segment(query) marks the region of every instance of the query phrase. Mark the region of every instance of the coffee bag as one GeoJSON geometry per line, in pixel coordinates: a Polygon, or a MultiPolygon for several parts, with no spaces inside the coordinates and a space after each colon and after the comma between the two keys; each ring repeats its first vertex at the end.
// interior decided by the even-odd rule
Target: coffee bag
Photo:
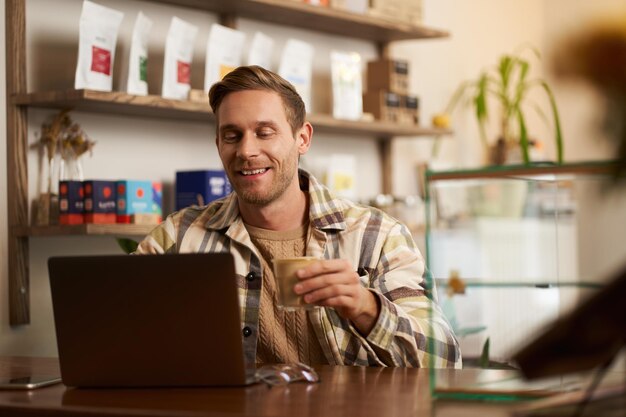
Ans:
{"type": "Polygon", "coordinates": [[[84,0],[79,25],[79,48],[75,79],[75,89],[90,89],[104,91],[112,91],[112,80],[113,66],[118,30],[123,17],[123,13],[100,5],[87,0],[84,0]]]}
{"type": "Polygon", "coordinates": [[[128,77],[127,84],[127,93],[137,95],[148,95],[147,73],[148,51],[148,45],[149,35],[152,25],[152,21],[139,11],[133,31],[130,51],[128,77]]]}
{"type": "Polygon", "coordinates": [[[164,70],[162,88],[162,97],[183,100],[187,99],[188,94],[191,87],[191,67],[196,36],[198,31],[197,27],[177,17],[173,17],[171,23],[166,40],[165,53],[164,70]]]}

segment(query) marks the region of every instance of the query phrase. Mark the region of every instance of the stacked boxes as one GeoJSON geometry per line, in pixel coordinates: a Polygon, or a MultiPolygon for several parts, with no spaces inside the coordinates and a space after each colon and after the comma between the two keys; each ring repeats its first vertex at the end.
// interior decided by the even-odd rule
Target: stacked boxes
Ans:
{"type": "Polygon", "coordinates": [[[389,122],[408,124],[419,124],[419,101],[417,97],[408,94],[409,80],[409,66],[407,61],[383,59],[381,60],[368,62],[367,71],[367,91],[363,97],[363,108],[365,112],[372,113],[376,119],[389,122]]]}
{"type": "Polygon", "coordinates": [[[231,193],[231,186],[224,170],[199,170],[195,171],[178,171],[176,174],[176,211],[186,207],[194,205],[202,206],[216,199],[224,197],[231,193]]]}
{"type": "MultiPolygon", "coordinates": [[[[88,180],[86,181],[59,181],[59,222],[63,225],[75,225],[87,223],[110,224],[118,223],[133,224],[159,224],[163,219],[162,202],[162,183],[144,180],[88,180]]],[[[204,205],[216,199],[224,197],[231,193],[231,186],[224,170],[198,170],[176,172],[176,210],[193,205],[204,205]]]]}
{"type": "Polygon", "coordinates": [[[59,223],[63,225],[74,225],[86,223],[108,224],[121,223],[144,224],[159,224],[162,220],[162,199],[161,182],[123,180],[117,181],[107,180],[89,180],[85,181],[59,181],[59,198],[59,223]]]}

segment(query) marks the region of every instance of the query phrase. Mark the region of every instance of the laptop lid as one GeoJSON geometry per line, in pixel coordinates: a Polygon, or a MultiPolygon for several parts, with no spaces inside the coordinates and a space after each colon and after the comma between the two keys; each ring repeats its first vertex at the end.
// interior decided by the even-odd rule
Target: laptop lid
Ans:
{"type": "Polygon", "coordinates": [[[243,385],[252,381],[244,361],[238,293],[232,255],[227,253],[205,254],[130,255],[53,257],[48,262],[54,316],[62,380],[65,385],[83,387],[129,387],[243,385]]]}

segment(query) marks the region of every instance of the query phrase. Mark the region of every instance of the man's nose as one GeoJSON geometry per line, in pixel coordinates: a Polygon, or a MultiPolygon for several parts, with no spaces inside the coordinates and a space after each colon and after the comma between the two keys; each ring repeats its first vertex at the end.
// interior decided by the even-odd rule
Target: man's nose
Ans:
{"type": "Polygon", "coordinates": [[[252,158],[259,155],[259,151],[258,140],[253,132],[246,132],[243,136],[238,145],[237,154],[239,158],[245,159],[252,158]]]}

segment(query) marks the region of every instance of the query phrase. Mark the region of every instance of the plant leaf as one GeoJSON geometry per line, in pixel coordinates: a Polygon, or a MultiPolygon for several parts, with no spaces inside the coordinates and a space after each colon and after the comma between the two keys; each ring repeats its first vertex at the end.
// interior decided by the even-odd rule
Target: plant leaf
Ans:
{"type": "Polygon", "coordinates": [[[487,99],[488,88],[489,82],[489,78],[486,73],[483,73],[478,81],[477,86],[477,94],[474,99],[475,105],[476,115],[479,125],[480,133],[483,144],[486,148],[488,146],[488,142],[486,134],[485,122],[488,116],[487,99]]]}
{"type": "Polygon", "coordinates": [[[491,339],[487,338],[483,346],[481,355],[480,360],[480,364],[481,368],[488,368],[489,366],[490,358],[490,340],[491,339]]]}
{"type": "Polygon", "coordinates": [[[514,100],[514,104],[516,107],[519,106],[525,94],[528,90],[528,86],[526,83],[526,78],[529,71],[530,65],[527,61],[523,60],[518,60],[517,62],[519,66],[520,70],[520,77],[517,85],[515,98],[514,100]]]}
{"type": "Polygon", "coordinates": [[[121,249],[127,254],[131,254],[131,253],[135,252],[138,246],[138,242],[132,239],[126,238],[116,238],[116,240],[121,249]]]}
{"type": "Polygon", "coordinates": [[[500,76],[501,82],[501,86],[504,94],[506,95],[506,91],[509,85],[510,77],[513,67],[514,61],[512,57],[508,55],[504,55],[500,60],[498,70],[500,76]]]}
{"type": "Polygon", "coordinates": [[[562,134],[559,115],[558,110],[554,96],[552,91],[548,85],[545,81],[541,81],[541,85],[545,91],[548,96],[555,124],[555,137],[557,152],[557,162],[561,165],[563,162],[563,143],[562,134]]]}
{"type": "Polygon", "coordinates": [[[519,143],[523,158],[524,164],[529,165],[530,163],[529,146],[528,135],[524,116],[520,108],[518,108],[517,113],[519,125],[519,135],[520,133],[519,143]]]}

